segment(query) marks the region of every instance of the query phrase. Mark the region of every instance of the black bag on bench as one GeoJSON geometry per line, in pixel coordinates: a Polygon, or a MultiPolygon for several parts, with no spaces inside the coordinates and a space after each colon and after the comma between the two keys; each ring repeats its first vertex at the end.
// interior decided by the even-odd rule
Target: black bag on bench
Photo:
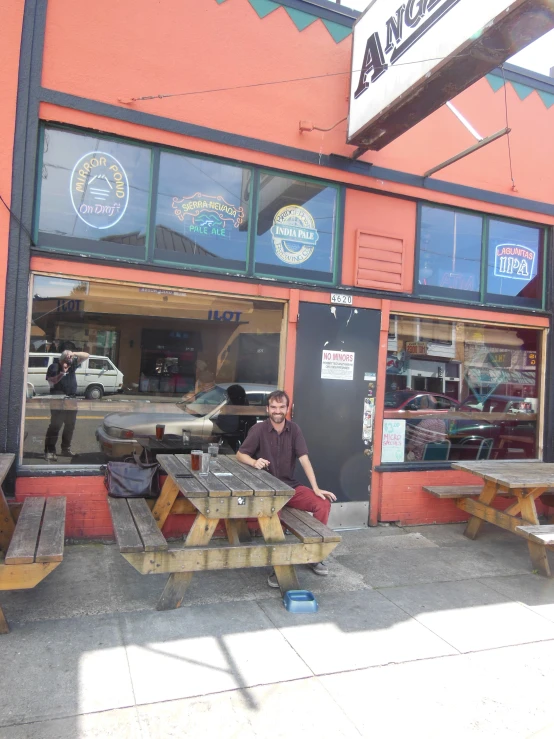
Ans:
{"type": "Polygon", "coordinates": [[[110,497],[119,498],[154,498],[159,496],[160,491],[158,470],[160,466],[157,462],[145,463],[141,461],[138,454],[134,453],[133,458],[123,462],[111,462],[107,464],[104,482],[110,497]]]}

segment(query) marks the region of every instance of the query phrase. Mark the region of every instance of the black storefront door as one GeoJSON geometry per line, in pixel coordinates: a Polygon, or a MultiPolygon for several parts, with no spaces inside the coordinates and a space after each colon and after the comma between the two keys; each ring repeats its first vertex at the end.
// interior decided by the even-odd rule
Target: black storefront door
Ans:
{"type": "MultiPolygon", "coordinates": [[[[369,447],[363,437],[364,408],[367,404],[369,382],[376,379],[380,322],[380,311],[307,303],[301,303],[299,310],[295,374],[293,419],[300,425],[307,442],[312,463],[320,486],[334,492],[346,511],[347,503],[356,503],[352,510],[355,516],[366,520],[351,521],[351,525],[367,523],[367,504],[369,500],[371,457],[364,453],[369,447]]],[[[305,481],[298,464],[298,478],[305,481]]]]}

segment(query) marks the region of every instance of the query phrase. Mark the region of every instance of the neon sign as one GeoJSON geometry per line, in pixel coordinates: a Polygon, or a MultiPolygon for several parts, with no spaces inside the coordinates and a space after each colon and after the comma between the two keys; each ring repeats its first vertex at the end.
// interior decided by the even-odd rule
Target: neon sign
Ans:
{"type": "Polygon", "coordinates": [[[536,252],[529,248],[515,244],[500,244],[495,247],[495,255],[494,276],[504,278],[520,280],[528,282],[534,275],[533,271],[535,262],[536,252]]]}
{"type": "Polygon", "coordinates": [[[237,229],[244,222],[244,210],[242,206],[237,207],[229,203],[221,196],[204,195],[198,192],[193,195],[180,198],[174,197],[172,203],[172,207],[176,216],[184,223],[186,217],[192,219],[188,224],[188,232],[209,236],[224,237],[230,238],[227,230],[231,225],[237,229]]]}
{"type": "Polygon", "coordinates": [[[280,209],[275,215],[271,232],[275,253],[280,260],[289,265],[296,265],[307,261],[311,256],[319,238],[314,219],[307,209],[300,206],[289,205],[280,209]]]}
{"type": "Polygon", "coordinates": [[[87,225],[97,229],[107,229],[112,227],[124,216],[129,200],[129,187],[127,175],[123,167],[112,155],[103,152],[95,151],[83,155],[76,163],[71,174],[70,183],[70,192],[73,208],[80,219],[87,225]]]}

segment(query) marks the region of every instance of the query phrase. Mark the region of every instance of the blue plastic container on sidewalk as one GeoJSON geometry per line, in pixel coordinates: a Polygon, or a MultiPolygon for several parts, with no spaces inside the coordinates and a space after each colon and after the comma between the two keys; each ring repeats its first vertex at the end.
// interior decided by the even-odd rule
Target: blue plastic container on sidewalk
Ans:
{"type": "Polygon", "coordinates": [[[318,611],[318,604],[312,592],[305,590],[290,590],[285,593],[283,600],[285,607],[289,612],[298,613],[314,613],[318,611]]]}

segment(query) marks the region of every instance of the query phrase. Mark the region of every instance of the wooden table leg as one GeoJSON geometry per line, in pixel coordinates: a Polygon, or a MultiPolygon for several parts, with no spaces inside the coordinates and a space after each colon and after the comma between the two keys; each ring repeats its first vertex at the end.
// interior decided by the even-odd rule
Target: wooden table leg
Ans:
{"type": "Polygon", "coordinates": [[[228,540],[231,545],[239,545],[242,543],[250,543],[252,539],[246,521],[242,519],[225,519],[225,526],[228,540]]]}
{"type": "Polygon", "coordinates": [[[0,550],[5,553],[9,546],[15,527],[15,525],[7,502],[2,489],[0,486],[0,550]]]}
{"type": "MultiPolygon", "coordinates": [[[[548,577],[550,576],[550,569],[545,546],[536,542],[527,541],[531,559],[534,569],[540,573],[548,577]]],[[[540,524],[537,513],[534,498],[532,494],[524,496],[522,491],[516,490],[520,504],[521,517],[523,521],[536,525],[540,524]]]]}
{"type": "Polygon", "coordinates": [[[3,611],[1,605],[0,608],[0,634],[6,634],[10,632],[9,627],[3,611]]]}
{"type": "MultiPolygon", "coordinates": [[[[490,481],[486,481],[483,489],[478,499],[478,502],[484,505],[489,505],[497,494],[497,483],[490,481]]],[[[483,520],[476,516],[472,516],[469,520],[464,531],[464,536],[473,540],[476,538],[483,522],[483,520]]]]}
{"type": "Polygon", "coordinates": [[[230,544],[234,546],[240,545],[240,538],[236,523],[236,521],[232,519],[225,519],[225,526],[227,538],[230,544]]]}
{"type": "MultiPolygon", "coordinates": [[[[263,536],[266,543],[277,543],[285,541],[285,536],[278,514],[271,516],[263,516],[258,518],[258,522],[263,536]]],[[[281,565],[274,568],[281,591],[283,595],[289,590],[295,590],[299,589],[299,585],[296,574],[295,569],[293,565],[281,565]]]]}
{"type": "Polygon", "coordinates": [[[236,519],[237,528],[241,544],[242,543],[252,543],[252,537],[250,533],[246,519],[236,519]]]}
{"type": "MultiPolygon", "coordinates": [[[[192,579],[193,572],[184,572],[182,573],[174,573],[169,576],[167,583],[157,605],[157,610],[168,610],[180,607],[185,593],[192,579]]],[[[185,547],[203,546],[208,544],[211,539],[220,519],[209,519],[198,513],[185,542],[185,547]]]]}
{"type": "Polygon", "coordinates": [[[168,474],[159,496],[152,510],[153,516],[158,523],[158,527],[162,529],[174,503],[179,493],[179,489],[176,483],[175,483],[168,474]]]}

